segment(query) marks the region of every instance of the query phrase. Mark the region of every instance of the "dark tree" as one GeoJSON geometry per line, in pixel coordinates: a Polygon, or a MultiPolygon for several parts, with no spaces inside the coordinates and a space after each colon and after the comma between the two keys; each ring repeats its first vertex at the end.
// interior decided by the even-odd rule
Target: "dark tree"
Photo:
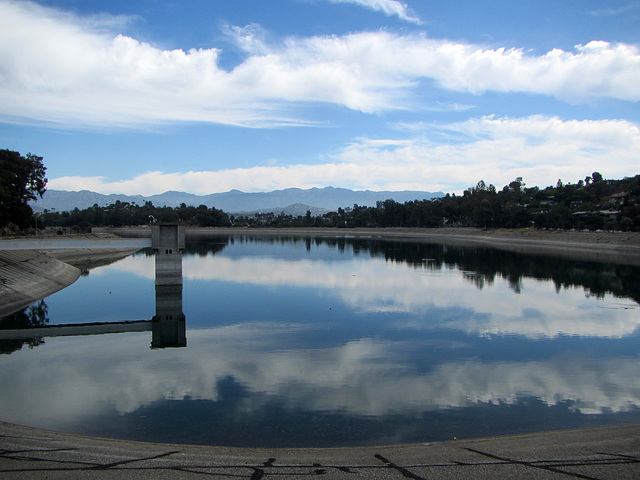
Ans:
{"type": "Polygon", "coordinates": [[[33,212],[28,202],[42,196],[46,190],[47,180],[45,176],[46,169],[43,165],[43,158],[29,153],[23,157],[17,152],[4,149],[0,151],[0,228],[13,224],[20,228],[25,228],[31,225],[33,212]]]}

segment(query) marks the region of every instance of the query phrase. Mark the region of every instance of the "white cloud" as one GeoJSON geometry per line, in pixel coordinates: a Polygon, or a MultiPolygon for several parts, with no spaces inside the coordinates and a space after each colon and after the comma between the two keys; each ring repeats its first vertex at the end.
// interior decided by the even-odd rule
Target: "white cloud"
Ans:
{"type": "Polygon", "coordinates": [[[332,161],[313,165],[263,166],[212,171],[162,173],[158,171],[146,173],[127,180],[111,181],[103,177],[65,177],[49,179],[49,189],[68,190],[90,189],[97,192],[151,195],[169,190],[185,191],[198,194],[207,194],[227,191],[235,188],[246,191],[268,191],[292,187],[307,188],[331,185],[357,189],[386,190],[418,190],[460,192],[482,179],[499,187],[521,175],[528,185],[544,187],[555,184],[559,178],[566,182],[576,182],[597,170],[607,178],[620,178],[637,174],[637,154],[640,150],[640,129],[634,123],[623,120],[564,121],[556,117],[533,116],[522,118],[494,117],[490,116],[438,127],[421,124],[407,127],[412,137],[401,139],[358,139],[333,156],[332,161]],[[456,142],[443,144],[435,143],[431,138],[441,134],[455,136],[456,142]]]}
{"type": "MultiPolygon", "coordinates": [[[[492,49],[428,38],[422,35],[401,35],[383,31],[324,37],[290,38],[272,45],[265,41],[258,27],[231,29],[248,54],[247,58],[230,72],[218,66],[219,49],[163,50],[129,37],[107,32],[115,22],[75,17],[26,2],[5,1],[0,4],[0,118],[7,122],[14,118],[68,125],[130,126],[166,122],[210,122],[258,127],[307,124],[302,114],[292,115],[288,109],[295,105],[301,108],[312,102],[333,103],[367,113],[395,109],[421,108],[410,101],[410,94],[425,88],[427,97],[434,84],[444,89],[481,94],[488,91],[533,93],[553,96],[565,101],[579,103],[601,98],[612,98],[634,102],[640,100],[640,55],[636,46],[593,41],[570,52],[555,49],[539,57],[517,49],[492,49]]],[[[397,2],[370,2],[380,8],[402,5],[397,2]]]]}
{"type": "Polygon", "coordinates": [[[418,17],[410,16],[408,6],[404,3],[397,0],[328,0],[332,3],[349,3],[357,5],[376,11],[382,12],[389,16],[397,16],[401,19],[410,22],[419,24],[422,23],[418,17]]]}

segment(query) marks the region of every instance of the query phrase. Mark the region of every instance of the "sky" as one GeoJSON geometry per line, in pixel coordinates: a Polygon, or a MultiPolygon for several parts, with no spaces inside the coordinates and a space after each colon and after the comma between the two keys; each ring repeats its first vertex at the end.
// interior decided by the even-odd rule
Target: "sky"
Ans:
{"type": "Polygon", "coordinates": [[[248,192],[332,186],[361,190],[417,190],[458,194],[482,180],[499,188],[521,176],[527,186],[547,187],[560,180],[573,184],[598,170],[605,178],[618,179],[640,173],[640,1],[636,0],[472,0],[441,2],[429,0],[121,0],[0,1],[0,148],[43,156],[49,189],[151,195],[173,190],[203,195],[236,189],[248,192]]]}

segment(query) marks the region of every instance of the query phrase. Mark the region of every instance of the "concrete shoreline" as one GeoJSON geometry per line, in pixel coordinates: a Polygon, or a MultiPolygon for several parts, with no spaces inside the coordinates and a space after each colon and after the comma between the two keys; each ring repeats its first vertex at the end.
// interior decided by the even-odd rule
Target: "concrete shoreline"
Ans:
{"type": "Polygon", "coordinates": [[[0,318],[15,312],[72,284],[78,279],[81,273],[79,269],[46,254],[37,251],[27,250],[19,250],[17,251],[0,251],[0,318]]]}
{"type": "Polygon", "coordinates": [[[145,443],[89,437],[55,432],[0,422],[0,476],[4,479],[32,478],[37,479],[193,479],[204,478],[257,480],[262,479],[319,477],[329,479],[367,478],[372,479],[493,479],[497,478],[546,479],[578,478],[587,479],[640,479],[640,425],[625,425],[488,438],[389,446],[315,449],[236,448],[170,444],[145,443]]]}
{"type": "Polygon", "coordinates": [[[72,284],[80,277],[82,270],[109,263],[132,253],[142,248],[131,241],[125,241],[113,235],[79,235],[77,236],[0,239],[0,318],[15,312],[72,284]]]}

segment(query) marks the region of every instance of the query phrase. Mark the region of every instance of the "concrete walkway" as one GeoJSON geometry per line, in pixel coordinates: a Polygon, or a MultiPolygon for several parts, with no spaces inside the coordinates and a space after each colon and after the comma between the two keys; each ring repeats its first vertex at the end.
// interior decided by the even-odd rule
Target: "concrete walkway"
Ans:
{"type": "Polygon", "coordinates": [[[0,422],[0,479],[182,479],[290,479],[314,477],[330,479],[488,479],[507,478],[530,479],[640,479],[640,425],[632,425],[493,438],[384,447],[322,449],[250,449],[142,443],[77,436],[18,426],[0,422]]]}
{"type": "Polygon", "coordinates": [[[79,235],[76,237],[32,237],[9,239],[0,239],[0,251],[19,250],[44,250],[67,249],[138,249],[151,247],[151,238],[114,238],[85,235],[79,235]]]}

